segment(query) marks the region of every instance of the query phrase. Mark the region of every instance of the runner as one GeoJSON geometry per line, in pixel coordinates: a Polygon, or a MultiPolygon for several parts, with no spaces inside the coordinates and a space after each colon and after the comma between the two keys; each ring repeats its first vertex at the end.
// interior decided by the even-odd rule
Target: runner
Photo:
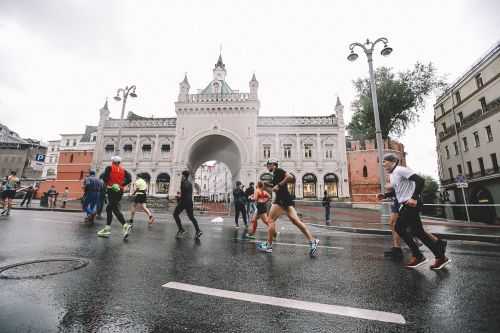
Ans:
{"type": "Polygon", "coordinates": [[[118,220],[122,225],[123,233],[123,240],[127,239],[131,230],[131,225],[125,222],[125,219],[120,210],[120,203],[125,189],[131,181],[131,175],[124,168],[120,166],[121,160],[120,156],[112,156],[112,164],[105,169],[103,177],[102,177],[107,190],[108,202],[106,209],[107,217],[107,225],[96,234],[100,237],[109,237],[111,234],[111,225],[114,214],[118,220]]]}
{"type": "Polygon", "coordinates": [[[146,204],[147,198],[147,194],[146,194],[148,186],[145,180],[139,175],[134,183],[134,201],[130,207],[130,217],[129,224],[133,225],[133,221],[135,214],[137,208],[141,208],[145,212],[148,217],[148,222],[150,226],[156,221],[151,211],[147,208],[146,204]]]}
{"type": "Polygon", "coordinates": [[[256,203],[257,213],[252,217],[251,224],[251,231],[246,234],[246,238],[255,239],[255,235],[257,227],[257,224],[259,217],[267,226],[268,224],[267,203],[271,197],[268,192],[264,191],[264,182],[258,181],[256,189],[253,196],[253,199],[256,203]]]}
{"type": "Polygon", "coordinates": [[[240,181],[236,181],[236,186],[234,190],[233,191],[233,198],[235,210],[235,227],[239,229],[239,217],[240,213],[241,213],[245,227],[246,230],[248,227],[247,213],[245,208],[246,202],[246,197],[245,193],[242,188],[243,186],[241,182],[240,181]]]}
{"type": "Polygon", "coordinates": [[[390,184],[395,191],[378,195],[379,199],[395,196],[400,206],[399,215],[395,225],[395,229],[398,234],[407,244],[411,251],[413,256],[406,266],[408,268],[415,268],[427,262],[427,260],[420,251],[413,238],[415,236],[421,240],[433,253],[436,258],[434,264],[429,267],[437,271],[452,261],[446,257],[444,244],[434,240],[424,231],[420,217],[421,200],[420,196],[424,185],[424,179],[417,175],[410,168],[399,166],[399,160],[397,156],[393,154],[385,154],[383,161],[383,165],[386,172],[390,174],[390,184]]]}
{"type": "Polygon", "coordinates": [[[47,192],[48,201],[49,209],[54,209],[55,207],[56,199],[59,193],[57,191],[54,185],[51,185],[47,192]]]}
{"type": "Polygon", "coordinates": [[[99,199],[100,193],[103,187],[102,181],[95,176],[95,170],[90,170],[88,175],[83,182],[82,187],[84,190],[84,194],[83,209],[86,214],[85,222],[89,223],[93,223],[95,219],[97,212],[97,208],[99,204],[99,199]]]}
{"type": "Polygon", "coordinates": [[[0,215],[10,216],[10,211],[12,207],[12,202],[15,197],[16,190],[19,186],[20,180],[16,175],[16,171],[12,171],[9,177],[8,176],[6,181],[2,192],[3,210],[0,215]]]}
{"type": "Polygon", "coordinates": [[[250,182],[248,187],[245,191],[246,201],[246,203],[247,221],[251,221],[255,212],[256,212],[256,206],[254,198],[253,200],[254,191],[255,193],[254,183],[250,182]]]}
{"type": "Polygon", "coordinates": [[[178,198],[178,203],[174,211],[173,216],[176,222],[178,229],[176,236],[179,239],[183,238],[186,233],[182,226],[179,216],[184,209],[196,230],[195,239],[199,239],[203,233],[200,229],[197,221],[194,216],[193,211],[193,200],[192,196],[193,188],[192,184],[189,180],[190,171],[186,170],[182,172],[182,176],[180,194],[178,198]]]}
{"type": "Polygon", "coordinates": [[[267,160],[268,171],[273,173],[273,179],[272,183],[274,187],[272,189],[276,194],[275,199],[270,209],[268,221],[268,241],[257,244],[257,250],[269,253],[272,253],[272,244],[273,238],[276,234],[275,225],[276,220],[283,214],[287,214],[290,221],[302,232],[309,242],[310,248],[309,253],[311,257],[317,256],[319,240],[314,238],[307,227],[299,218],[295,209],[293,200],[288,190],[288,182],[292,181],[293,177],[284,170],[278,167],[278,161],[274,159],[267,160]]]}

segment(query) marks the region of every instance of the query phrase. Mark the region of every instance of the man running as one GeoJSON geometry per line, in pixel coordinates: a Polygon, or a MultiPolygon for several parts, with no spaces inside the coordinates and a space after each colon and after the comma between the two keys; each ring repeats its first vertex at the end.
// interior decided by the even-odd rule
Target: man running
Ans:
{"type": "Polygon", "coordinates": [[[299,218],[295,209],[293,200],[288,190],[288,182],[293,181],[293,177],[284,170],[278,167],[278,161],[274,159],[267,160],[268,171],[273,173],[272,185],[273,185],[272,191],[276,193],[275,199],[270,209],[268,223],[268,241],[257,244],[257,250],[269,253],[272,253],[272,244],[273,238],[276,234],[275,225],[276,220],[283,214],[287,214],[290,221],[302,232],[309,242],[310,248],[309,254],[312,257],[316,256],[318,251],[319,239],[314,238],[307,227],[299,218]]]}
{"type": "Polygon", "coordinates": [[[107,218],[107,225],[96,234],[100,237],[109,237],[111,234],[111,225],[114,214],[118,220],[122,225],[123,233],[123,238],[125,241],[128,237],[131,229],[131,225],[125,221],[125,219],[120,209],[120,202],[122,198],[124,190],[131,181],[131,176],[120,164],[122,159],[118,156],[112,156],[112,164],[105,169],[104,174],[102,178],[107,189],[108,200],[108,204],[106,208],[107,218]]]}
{"type": "Polygon", "coordinates": [[[148,217],[148,222],[150,226],[156,221],[151,211],[147,208],[146,204],[147,200],[147,190],[148,186],[145,180],[139,175],[134,183],[134,201],[130,208],[130,217],[129,224],[133,225],[133,221],[137,208],[141,208],[145,212],[148,217]]]}
{"type": "Polygon", "coordinates": [[[233,191],[233,199],[235,210],[235,227],[238,228],[239,226],[239,217],[240,213],[241,213],[245,227],[245,230],[248,226],[247,213],[245,208],[246,202],[246,197],[245,193],[242,189],[243,185],[240,181],[236,181],[235,188],[233,191]]]}
{"type": "Polygon", "coordinates": [[[184,209],[196,230],[195,239],[199,239],[203,233],[200,229],[197,221],[194,216],[193,211],[193,200],[192,196],[193,188],[192,184],[189,180],[190,173],[187,169],[182,172],[182,178],[181,182],[180,195],[178,199],[178,203],[174,211],[173,216],[178,228],[178,231],[175,237],[179,239],[183,238],[186,233],[182,226],[181,221],[179,215],[184,209]]]}
{"type": "Polygon", "coordinates": [[[16,175],[16,171],[12,171],[10,175],[8,176],[3,189],[2,193],[2,197],[4,204],[3,206],[4,210],[0,214],[1,215],[10,216],[10,211],[12,207],[12,202],[15,197],[17,188],[19,187],[20,180],[16,175]]]}
{"type": "Polygon", "coordinates": [[[83,209],[86,215],[85,222],[89,223],[93,223],[95,219],[97,213],[97,209],[99,202],[100,193],[102,190],[103,184],[101,180],[97,178],[94,170],[90,170],[88,175],[83,182],[82,186],[84,191],[84,196],[83,209]]]}
{"type": "Polygon", "coordinates": [[[409,168],[398,165],[399,161],[398,157],[394,154],[389,153],[384,156],[383,161],[383,165],[386,172],[390,174],[390,182],[394,191],[392,192],[378,195],[379,199],[395,196],[401,206],[399,211],[399,215],[395,225],[395,229],[398,234],[407,244],[411,251],[413,256],[406,266],[408,268],[415,268],[427,262],[427,260],[420,251],[413,238],[416,236],[431,250],[436,258],[434,264],[430,266],[432,270],[439,270],[452,261],[446,257],[444,244],[432,239],[424,230],[420,218],[419,211],[422,203],[420,197],[424,184],[424,179],[416,174],[409,168]]]}

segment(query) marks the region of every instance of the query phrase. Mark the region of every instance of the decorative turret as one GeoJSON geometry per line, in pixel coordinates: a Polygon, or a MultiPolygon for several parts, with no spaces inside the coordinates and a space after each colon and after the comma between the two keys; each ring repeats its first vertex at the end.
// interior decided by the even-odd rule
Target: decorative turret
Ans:
{"type": "Polygon", "coordinates": [[[258,98],[258,91],[259,83],[256,78],[255,73],[254,73],[249,83],[250,91],[250,99],[255,100],[259,99],[258,98]]]}
{"type": "Polygon", "coordinates": [[[109,119],[110,111],[108,107],[108,101],[107,98],[104,105],[100,110],[100,122],[103,122],[109,119]]]}
{"type": "Polygon", "coordinates": [[[225,64],[223,62],[221,54],[220,54],[217,62],[213,70],[214,80],[224,81],[227,73],[225,68],[225,64]]]}
{"type": "Polygon", "coordinates": [[[336,100],[335,110],[339,126],[344,126],[344,119],[343,117],[344,107],[341,102],[339,97],[337,95],[337,102],[336,100]]]}
{"type": "Polygon", "coordinates": [[[181,102],[186,102],[189,94],[190,85],[187,78],[187,73],[185,73],[185,76],[183,80],[179,85],[179,92],[178,101],[181,102]]]}

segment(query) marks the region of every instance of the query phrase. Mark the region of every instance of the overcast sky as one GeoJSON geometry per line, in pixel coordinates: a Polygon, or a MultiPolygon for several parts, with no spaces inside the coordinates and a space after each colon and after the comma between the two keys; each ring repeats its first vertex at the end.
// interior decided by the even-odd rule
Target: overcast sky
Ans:
{"type": "MultiPolygon", "coordinates": [[[[354,63],[347,62],[348,46],[351,42],[386,36],[395,50],[389,57],[375,56],[375,66],[389,66],[397,70],[407,69],[417,61],[432,61],[442,74],[447,74],[450,81],[459,76],[493,44],[500,39],[500,1],[492,0],[472,1],[310,1],[188,1],[116,1],[0,0],[0,121],[22,136],[46,140],[58,138],[59,133],[82,133],[85,124],[97,124],[99,111],[107,96],[112,97],[118,87],[136,83],[139,98],[128,101],[127,109],[146,116],[175,117],[174,105],[178,92],[178,85],[187,71],[192,91],[206,86],[212,77],[212,71],[222,43],[222,55],[228,72],[227,81],[233,89],[248,91],[248,83],[254,71],[260,84],[261,115],[325,115],[332,114],[337,94],[346,107],[346,119],[351,117],[350,105],[354,96],[352,79],[367,75],[366,57],[362,56],[354,63]]],[[[430,97],[421,120],[400,139],[406,146],[410,167],[427,174],[437,175],[435,141],[432,123],[434,97],[430,97]]],[[[110,99],[112,117],[119,117],[120,105],[110,99]]]]}

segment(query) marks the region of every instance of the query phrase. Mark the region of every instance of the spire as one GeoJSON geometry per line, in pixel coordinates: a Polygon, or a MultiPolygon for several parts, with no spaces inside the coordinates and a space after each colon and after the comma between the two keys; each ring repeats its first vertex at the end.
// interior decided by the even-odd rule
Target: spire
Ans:
{"type": "Polygon", "coordinates": [[[108,99],[107,97],[104,105],[101,109],[102,111],[106,111],[107,109],[109,112],[108,105],[108,99]]]}
{"type": "Polygon", "coordinates": [[[219,54],[219,57],[217,63],[215,65],[216,68],[219,67],[223,69],[225,69],[225,64],[223,62],[221,54],[219,54]]]}
{"type": "Polygon", "coordinates": [[[189,85],[188,79],[187,76],[187,72],[185,72],[185,76],[182,82],[185,83],[187,83],[189,85]]]}
{"type": "Polygon", "coordinates": [[[336,107],[341,106],[342,106],[342,104],[340,100],[339,96],[337,96],[336,107]]]}
{"type": "Polygon", "coordinates": [[[251,81],[257,81],[255,74],[254,72],[251,79],[251,81]]]}

